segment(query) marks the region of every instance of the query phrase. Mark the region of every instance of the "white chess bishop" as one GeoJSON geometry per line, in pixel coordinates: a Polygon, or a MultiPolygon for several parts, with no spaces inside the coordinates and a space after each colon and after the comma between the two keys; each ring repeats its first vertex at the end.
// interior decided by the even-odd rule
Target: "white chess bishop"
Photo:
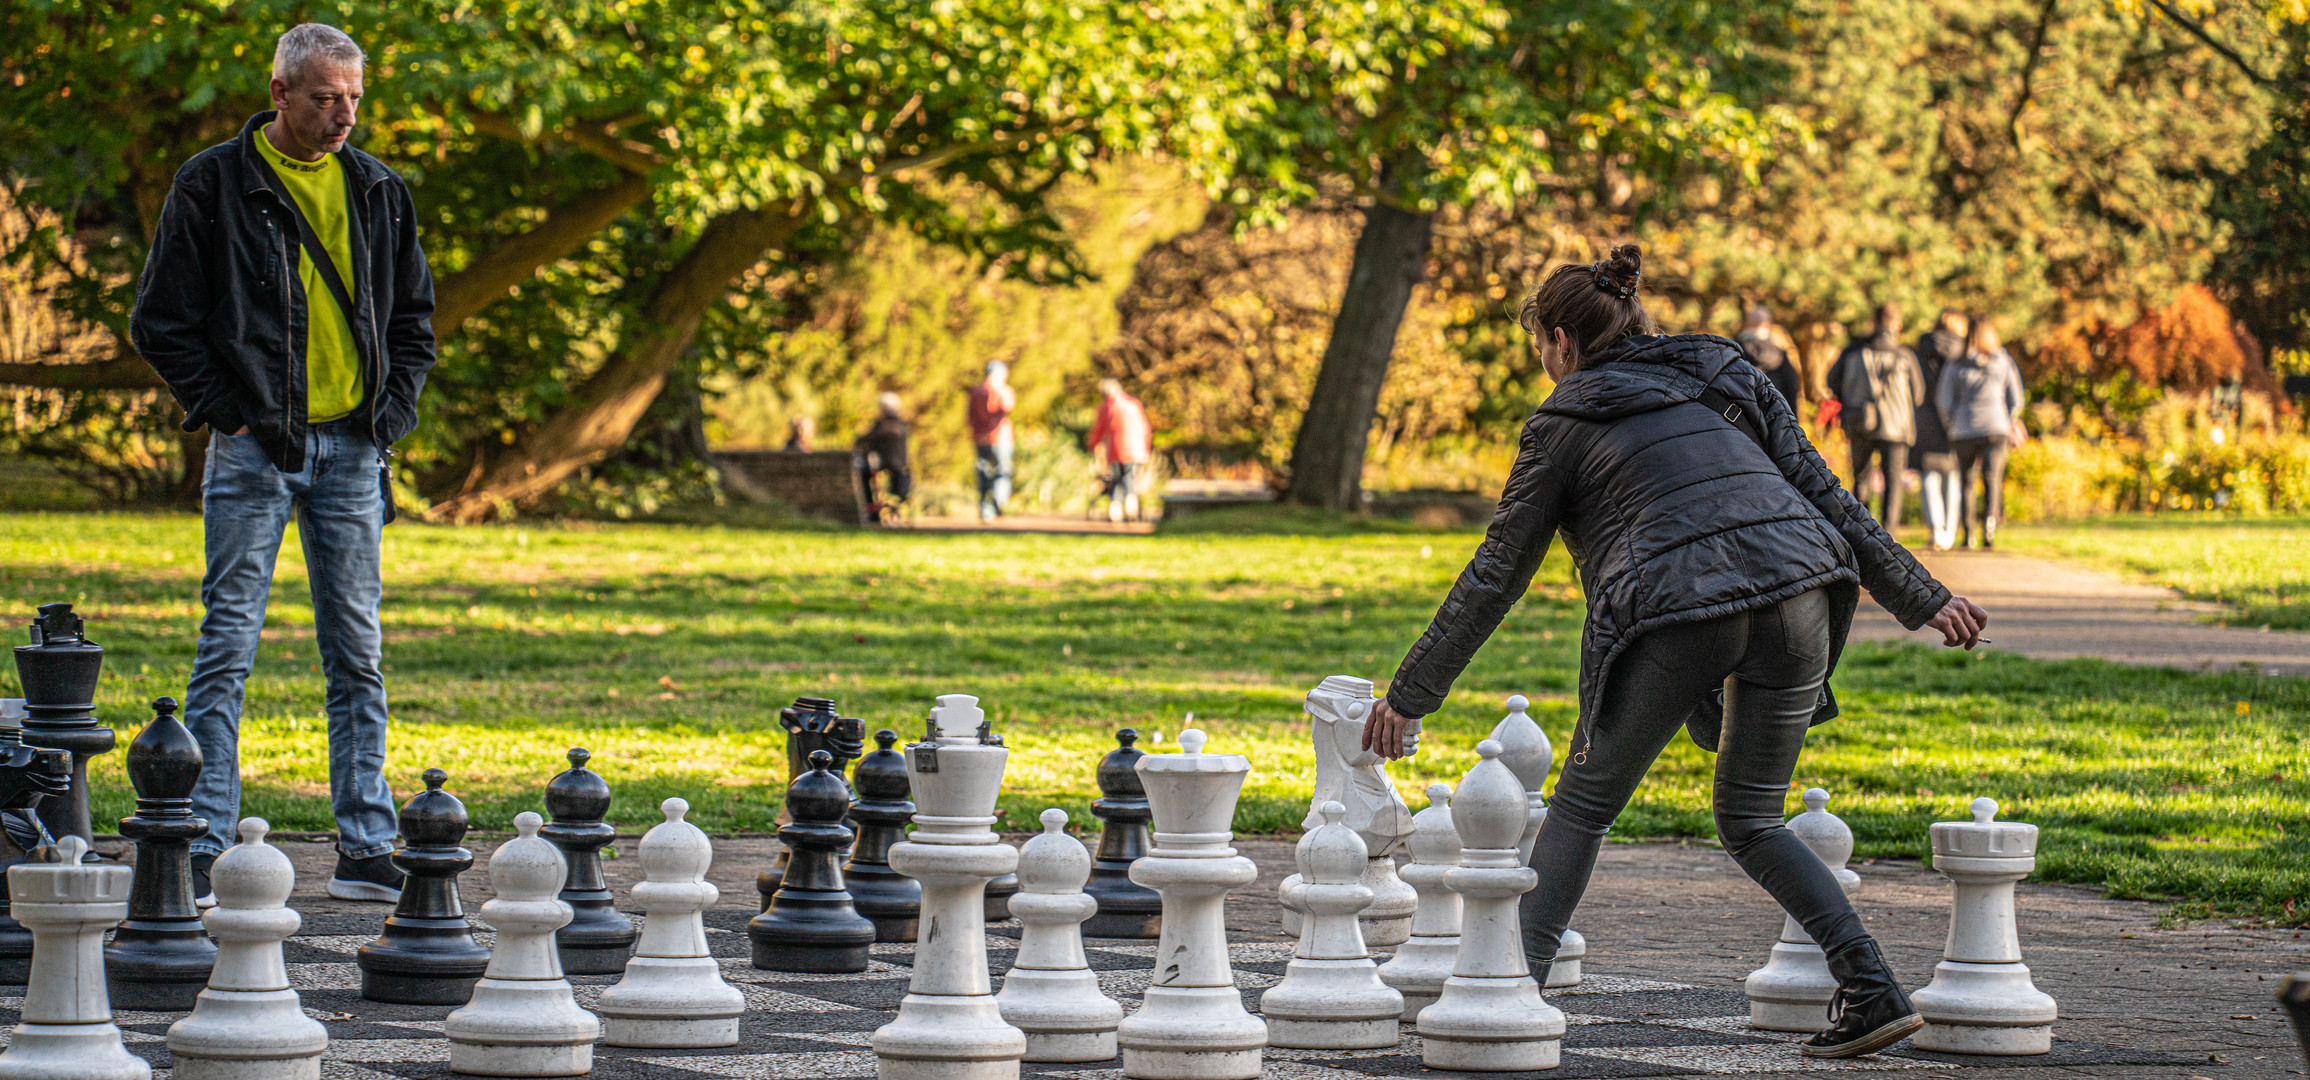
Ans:
{"type": "Polygon", "coordinates": [[[1926,1025],[1911,1038],[1917,1048],[1937,1052],[1994,1055],[2036,1055],[2051,1051],[2051,1026],[2058,1017],[2056,1001],[2036,988],[2018,946],[2014,885],[2033,870],[2039,830],[2032,824],[1994,821],[1999,805],[1986,796],[1973,800],[1971,822],[1938,822],[1930,827],[1934,867],[1954,883],[1954,903],[1944,959],[1936,966],[1932,983],[1912,994],[1912,1001],[1926,1025]]]}
{"type": "Polygon", "coordinates": [[[1410,937],[1379,970],[1380,978],[1404,997],[1401,1020],[1414,1021],[1425,1007],[1435,1001],[1455,965],[1460,942],[1462,903],[1460,895],[1443,885],[1446,874],[1459,864],[1462,850],[1448,803],[1453,789],[1440,782],[1427,788],[1428,806],[1413,817],[1413,832],[1407,843],[1412,861],[1401,870],[1401,876],[1418,891],[1419,905],[1412,922],[1410,937]]]}
{"type": "MultiPolygon", "coordinates": [[[[1766,1030],[1812,1033],[1829,1027],[1828,1008],[1838,984],[1827,965],[1824,953],[1793,916],[1786,916],[1779,940],[1771,949],[1767,964],[1748,975],[1743,988],[1751,1003],[1751,1026],[1766,1030]]],[[[1840,818],[1824,809],[1830,797],[1826,790],[1815,786],[1804,793],[1805,812],[1789,819],[1786,825],[1831,871],[1848,896],[1856,894],[1861,878],[1846,866],[1854,846],[1852,831],[1840,818]]]]}
{"type": "Polygon", "coordinates": [[[1370,902],[1371,890],[1361,882],[1368,852],[1358,832],[1342,824],[1346,808],[1335,799],[1321,805],[1322,824],[1304,834],[1295,850],[1303,882],[1301,897],[1305,910],[1303,932],[1281,982],[1263,994],[1260,1005],[1271,1046],[1306,1049],[1368,1049],[1394,1046],[1398,1040],[1398,1021],[1405,1007],[1402,994],[1383,982],[1363,943],[1357,914],[1370,902]]]}
{"type": "Polygon", "coordinates": [[[317,1080],[328,1037],[325,1027],[303,1013],[298,993],[290,987],[281,943],[301,927],[301,915],[286,906],[295,886],[294,868],[286,855],[264,841],[270,826],[262,818],[246,817],[239,823],[240,842],[222,854],[212,866],[212,886],[217,905],[203,914],[203,924],[220,945],[217,960],[191,1014],[171,1025],[167,1035],[175,1080],[317,1080]]]}
{"type": "Polygon", "coordinates": [[[988,881],[1017,871],[1020,855],[991,830],[1008,752],[988,726],[975,696],[951,694],[938,697],[925,739],[904,749],[916,811],[914,832],[888,851],[889,865],[922,884],[919,930],[911,980],[895,1020],[872,1033],[878,1080],[1015,1080],[1026,1045],[1025,1033],[1004,1020],[992,989],[985,948],[984,892],[988,881]]]}
{"type": "Polygon", "coordinates": [[[1523,1071],[1556,1068],[1566,1023],[1562,1013],[1542,999],[1523,952],[1517,899],[1536,885],[1537,873],[1519,862],[1515,845],[1525,822],[1525,788],[1500,760],[1502,746],[1488,738],[1476,748],[1481,759],[1452,794],[1452,821],[1463,845],[1461,865],[1445,874],[1445,884],[1464,898],[1462,937],[1454,973],[1447,979],[1437,1000],[1421,1011],[1416,1027],[1423,1040],[1423,1063],[1427,1068],[1466,1071],[1523,1071]]]}
{"type": "Polygon", "coordinates": [[[0,1060],[0,1080],[151,1080],[151,1065],[125,1049],[121,1032],[113,1022],[103,962],[103,934],[125,918],[133,870],[126,865],[83,865],[88,844],[78,836],[67,835],[56,846],[58,862],[26,862],[8,869],[12,917],[34,934],[34,951],[20,1019],[0,1060]]]}
{"type": "Polygon", "coordinates": [[[554,932],[571,921],[574,911],[557,896],[567,876],[567,861],[558,847],[537,835],[544,822],[538,813],[525,811],[514,818],[517,835],[491,854],[487,868],[496,896],[481,907],[478,918],[497,934],[492,956],[467,1005],[454,1011],[443,1021],[452,1071],[474,1075],[509,1077],[576,1077],[591,1072],[593,1044],[602,1032],[598,1018],[578,1006],[561,966],[554,932]]]}
{"type": "MultiPolygon", "coordinates": [[[[1369,853],[1362,883],[1374,893],[1370,904],[1359,914],[1365,942],[1368,946],[1392,946],[1406,942],[1418,900],[1417,892],[1399,876],[1393,857],[1411,831],[1411,813],[1385,772],[1386,757],[1362,748],[1363,730],[1374,701],[1371,681],[1354,676],[1333,675],[1307,694],[1304,709],[1310,717],[1316,772],[1309,812],[1302,821],[1302,830],[1313,830],[1322,824],[1320,809],[1328,801],[1339,801],[1346,809],[1345,823],[1361,835],[1369,853]]],[[[1303,878],[1295,873],[1281,883],[1278,894],[1286,934],[1299,935],[1304,908],[1299,896],[1303,878]]],[[[1419,721],[1412,721],[1405,731],[1402,753],[1415,753],[1420,733],[1419,721]]]]}
{"type": "Polygon", "coordinates": [[[1090,851],[1080,841],[1063,832],[1069,817],[1064,809],[1048,808],[1039,815],[1044,831],[1022,845],[1017,871],[1022,889],[1008,900],[1010,912],[1024,927],[1015,960],[996,999],[1003,1019],[1026,1033],[1026,1062],[1102,1062],[1117,1057],[1116,1029],[1123,1017],[1121,1005],[1101,992],[1095,973],[1089,968],[1082,941],[1081,924],[1098,912],[1098,901],[1083,891],[1093,867],[1090,851]]]}
{"type": "Polygon", "coordinates": [[[1135,764],[1153,811],[1153,848],[1130,866],[1130,880],[1160,893],[1164,909],[1154,968],[1139,1011],[1124,1019],[1118,1030],[1123,1075],[1132,1080],[1259,1080],[1267,1027],[1245,1010],[1230,965],[1223,912],[1225,894],[1256,879],[1257,867],[1230,847],[1232,818],[1250,763],[1241,755],[1205,753],[1206,733],[1190,728],[1178,736],[1179,753],[1146,755],[1135,764]]]}
{"type": "Polygon", "coordinates": [[[709,1048],[735,1045],[739,1039],[739,1020],[746,1006],[743,994],[723,981],[719,964],[709,953],[701,912],[718,901],[719,889],[705,878],[714,858],[708,835],[685,820],[690,804],[675,796],[660,804],[666,820],[647,831],[637,850],[645,877],[630,893],[646,915],[641,939],[619,982],[603,992],[595,1007],[604,1024],[604,1042],[615,1047],[709,1048]]]}
{"type": "MultiPolygon", "coordinates": [[[[1548,812],[1543,790],[1553,764],[1553,749],[1545,733],[1528,715],[1529,700],[1522,695],[1510,695],[1505,702],[1507,713],[1491,732],[1490,738],[1502,744],[1501,760],[1516,776],[1526,791],[1526,818],[1517,845],[1521,865],[1529,865],[1536,839],[1548,812]]],[[[1545,988],[1564,988],[1580,984],[1587,946],[1584,935],[1568,926],[1560,938],[1559,948],[1546,975],[1545,988]]]]}

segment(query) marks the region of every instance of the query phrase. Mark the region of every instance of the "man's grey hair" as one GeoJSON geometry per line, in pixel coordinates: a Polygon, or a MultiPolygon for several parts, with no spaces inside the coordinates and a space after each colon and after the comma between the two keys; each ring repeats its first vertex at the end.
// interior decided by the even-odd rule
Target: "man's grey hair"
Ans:
{"type": "Polygon", "coordinates": [[[349,36],[337,28],[319,23],[305,23],[291,28],[278,39],[273,62],[272,76],[292,88],[300,85],[300,80],[315,63],[359,67],[365,66],[365,54],[349,36]]]}

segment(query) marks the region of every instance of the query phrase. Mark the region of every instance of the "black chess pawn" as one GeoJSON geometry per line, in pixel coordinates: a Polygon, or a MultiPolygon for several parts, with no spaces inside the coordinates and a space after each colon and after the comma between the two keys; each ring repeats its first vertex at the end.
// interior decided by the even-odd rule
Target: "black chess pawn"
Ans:
{"type": "Polygon", "coordinates": [[[1161,896],[1129,879],[1129,866],[1147,853],[1152,811],[1135,767],[1139,759],[1147,755],[1134,745],[1139,733],[1126,727],[1115,734],[1119,747],[1102,758],[1095,777],[1104,797],[1091,803],[1091,812],[1103,821],[1103,831],[1085,892],[1098,900],[1098,912],[1082,926],[1085,937],[1157,938],[1161,931],[1161,896]]]}
{"type": "MultiPolygon", "coordinates": [[[[841,778],[850,763],[862,754],[864,743],[864,723],[861,719],[841,716],[833,699],[802,695],[777,715],[785,734],[789,784],[805,775],[811,753],[822,750],[833,756],[832,773],[841,778]]],[[[791,858],[791,851],[781,846],[770,868],[757,874],[756,885],[763,911],[767,909],[791,858]]],[[[782,809],[774,823],[783,826],[790,821],[789,811],[782,809]]]]}
{"type": "Polygon", "coordinates": [[[2287,1009],[2299,1043],[2304,1051],[2306,1061],[2310,1061],[2310,970],[2289,975],[2283,982],[2278,994],[2278,999],[2283,1007],[2287,1009]]]}
{"type": "Polygon", "coordinates": [[[114,1009],[173,1012],[191,1011],[208,980],[218,954],[195,905],[190,872],[190,843],[210,831],[207,821],[192,814],[191,797],[202,768],[202,755],[196,739],[175,715],[179,703],[168,696],[151,703],[156,715],[126,750],[125,766],[136,795],[136,814],[120,820],[119,834],[135,842],[135,863],[127,916],[104,951],[106,976],[114,1009]]]}
{"type": "Polygon", "coordinates": [[[105,650],[84,636],[82,620],[67,602],[42,605],[31,627],[31,644],[14,647],[14,658],[28,708],[20,738],[25,745],[71,751],[71,787],[64,797],[43,799],[36,813],[54,837],[76,835],[89,840],[92,836],[87,773],[90,759],[113,749],[118,742],[114,730],[99,723],[94,714],[94,698],[105,650]]]}
{"type": "Polygon", "coordinates": [[[539,833],[563,852],[568,864],[567,878],[558,898],[572,906],[573,920],[556,932],[556,941],[565,975],[622,974],[640,932],[631,920],[616,910],[602,870],[600,850],[615,839],[615,828],[603,821],[612,801],[612,793],[604,778],[586,767],[591,754],[583,748],[572,748],[567,755],[571,768],[555,777],[546,788],[546,803],[552,819],[539,833]]]}
{"type": "Polygon", "coordinates": [[[892,845],[905,839],[905,828],[915,812],[905,757],[892,748],[898,736],[891,729],[881,729],[873,736],[879,748],[858,759],[852,778],[857,797],[848,814],[856,829],[856,840],[842,874],[857,911],[875,924],[877,942],[910,942],[915,939],[920,912],[921,884],[889,867],[886,855],[892,845]]]}
{"type": "Polygon", "coordinates": [[[793,855],[788,870],[768,909],[748,922],[754,967],[770,970],[805,972],[861,972],[869,966],[869,950],[876,937],[875,924],[858,913],[845,886],[838,860],[853,838],[853,830],[841,823],[850,806],[849,792],[841,777],[833,772],[834,756],[823,750],[811,754],[808,768],[787,790],[785,807],[794,820],[777,834],[793,855]]]}
{"type": "MultiPolygon", "coordinates": [[[[54,843],[33,809],[43,800],[67,795],[71,776],[71,755],[65,750],[25,747],[19,737],[19,717],[0,717],[0,880],[4,880],[6,869],[28,860],[36,849],[54,843]]],[[[29,981],[33,943],[33,933],[11,917],[7,891],[0,888],[0,985],[23,985],[29,981]]]]}
{"type": "Polygon", "coordinates": [[[401,898],[379,937],[357,951],[362,974],[362,997],[371,1001],[420,1005],[463,1005],[469,1001],[473,988],[487,968],[491,953],[475,941],[461,905],[457,876],[474,865],[473,853],[460,845],[470,824],[465,806],[442,788],[448,775],[436,767],[423,775],[427,790],[409,799],[399,814],[399,829],[405,845],[392,853],[392,863],[407,875],[401,898]]]}

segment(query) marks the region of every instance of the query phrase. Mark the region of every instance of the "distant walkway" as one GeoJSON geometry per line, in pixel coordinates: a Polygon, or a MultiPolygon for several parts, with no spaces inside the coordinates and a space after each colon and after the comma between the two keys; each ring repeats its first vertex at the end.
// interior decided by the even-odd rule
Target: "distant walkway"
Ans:
{"type": "MultiPolygon", "coordinates": [[[[1990,610],[1989,649],[2044,659],[2096,657],[2122,663],[2208,671],[2248,664],[2266,673],[2310,676],[2310,633],[2215,626],[2195,620],[2223,610],[2217,605],[2188,600],[2165,588],[2129,583],[2097,570],[2002,552],[1918,552],[1919,558],[1945,585],[1990,610]]],[[[1860,640],[1909,640],[1938,645],[1940,636],[1927,629],[1907,634],[1886,612],[1864,599],[1853,633],[1860,640]]]]}
{"type": "Polygon", "coordinates": [[[1006,515],[989,522],[981,522],[974,516],[926,517],[915,520],[909,526],[917,532],[991,532],[1090,535],[1150,535],[1156,528],[1152,521],[1112,523],[1103,517],[1006,515]]]}

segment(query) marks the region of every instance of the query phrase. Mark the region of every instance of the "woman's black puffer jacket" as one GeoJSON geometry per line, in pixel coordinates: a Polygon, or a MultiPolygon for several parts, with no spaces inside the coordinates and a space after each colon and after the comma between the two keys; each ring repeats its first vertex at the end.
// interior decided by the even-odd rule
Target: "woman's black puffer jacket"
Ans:
{"type": "MultiPolygon", "coordinates": [[[[1911,630],[1925,624],[1952,596],[1840,484],[1804,434],[1788,404],[1731,340],[1705,335],[1634,337],[1607,348],[1590,366],[1565,378],[1522,430],[1519,454],[1487,536],[1389,686],[1390,706],[1406,717],[1426,716],[1442,705],[1454,680],[1525,591],[1559,528],[1576,563],[1588,607],[1579,684],[1582,716],[1596,713],[1616,657],[1639,636],[1661,627],[1765,607],[1815,588],[1830,587],[1833,613],[1832,670],[1850,624],[1860,585],[1911,630]],[[1711,386],[1764,422],[1765,449],[1698,398],[1711,386]]],[[[1835,716],[1834,698],[1826,696],[1817,723],[1835,716]]]]}

